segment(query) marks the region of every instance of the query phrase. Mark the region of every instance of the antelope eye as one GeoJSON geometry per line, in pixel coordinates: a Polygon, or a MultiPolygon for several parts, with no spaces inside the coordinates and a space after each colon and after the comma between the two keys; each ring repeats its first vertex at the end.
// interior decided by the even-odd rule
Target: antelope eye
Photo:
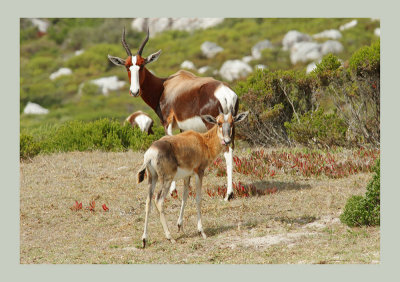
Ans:
{"type": "Polygon", "coordinates": [[[218,122],[218,126],[222,126],[222,123],[220,122],[218,122]]]}

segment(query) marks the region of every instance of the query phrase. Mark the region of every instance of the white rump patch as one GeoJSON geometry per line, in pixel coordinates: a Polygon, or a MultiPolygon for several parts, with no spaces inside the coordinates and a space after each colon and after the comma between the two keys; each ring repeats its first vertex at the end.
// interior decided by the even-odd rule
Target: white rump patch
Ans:
{"type": "Polygon", "coordinates": [[[195,116],[195,117],[187,119],[183,121],[177,121],[178,127],[184,131],[189,130],[193,130],[199,132],[206,132],[207,130],[207,128],[200,116],[195,116]]]}
{"type": "Polygon", "coordinates": [[[148,131],[152,121],[148,116],[141,114],[142,115],[138,115],[135,119],[135,121],[138,125],[141,130],[141,131],[146,132],[148,131]]]}
{"type": "Polygon", "coordinates": [[[222,107],[223,113],[227,113],[232,107],[234,110],[237,99],[237,94],[233,91],[228,87],[223,85],[223,86],[218,87],[215,92],[214,95],[219,101],[222,107]]]}
{"type": "Polygon", "coordinates": [[[193,172],[192,170],[188,170],[184,169],[178,167],[177,172],[174,178],[174,180],[178,180],[184,178],[188,176],[190,176],[194,173],[193,172]]]}

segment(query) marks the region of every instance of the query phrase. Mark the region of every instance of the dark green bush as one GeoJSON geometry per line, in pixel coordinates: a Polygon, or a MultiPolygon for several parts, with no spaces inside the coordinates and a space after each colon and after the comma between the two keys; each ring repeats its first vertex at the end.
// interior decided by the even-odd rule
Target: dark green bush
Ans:
{"type": "Polygon", "coordinates": [[[349,198],[345,206],[344,211],[340,216],[340,220],[344,223],[351,227],[358,226],[366,225],[371,226],[376,225],[380,225],[380,159],[377,159],[376,163],[373,169],[374,173],[372,180],[368,183],[367,187],[367,191],[365,197],[359,196],[353,196],[349,198]]]}
{"type": "Polygon", "coordinates": [[[366,46],[361,48],[353,54],[349,62],[350,70],[354,72],[358,75],[363,76],[370,74],[371,75],[375,75],[380,73],[380,39],[369,46],[366,46]]]}
{"type": "Polygon", "coordinates": [[[331,71],[324,69],[316,73],[321,83],[318,91],[324,98],[332,101],[336,108],[339,116],[345,121],[349,128],[348,140],[355,145],[370,144],[377,146],[380,144],[380,44],[378,40],[370,46],[364,47],[354,53],[349,62],[349,69],[344,69],[340,68],[335,71],[331,71]]]}
{"type": "Polygon", "coordinates": [[[263,145],[290,144],[290,141],[283,123],[290,121],[294,114],[301,115],[308,111],[312,110],[312,106],[313,90],[315,86],[315,80],[311,77],[302,72],[296,71],[280,71],[272,72],[268,70],[258,70],[249,76],[247,80],[243,82],[239,82],[235,88],[236,93],[240,96],[241,107],[250,111],[248,119],[238,125],[239,133],[244,136],[246,140],[252,144],[263,145]]]}
{"type": "Polygon", "coordinates": [[[20,158],[24,159],[31,158],[35,156],[39,153],[41,149],[40,147],[40,143],[34,140],[33,136],[23,133],[21,134],[20,135],[20,158]]]}
{"type": "Polygon", "coordinates": [[[347,127],[344,121],[338,117],[336,113],[325,114],[323,108],[320,108],[316,111],[310,111],[299,117],[299,119],[293,117],[291,122],[285,122],[285,126],[287,130],[289,137],[300,144],[308,146],[316,145],[325,147],[336,146],[346,146],[346,135],[347,127]]]}

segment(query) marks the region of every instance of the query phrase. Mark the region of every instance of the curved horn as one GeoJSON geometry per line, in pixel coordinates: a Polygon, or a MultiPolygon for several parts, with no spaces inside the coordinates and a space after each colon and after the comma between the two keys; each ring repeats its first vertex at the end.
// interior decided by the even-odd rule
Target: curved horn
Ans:
{"type": "Polygon", "coordinates": [[[149,38],[149,26],[147,29],[147,35],[143,42],[142,43],[137,53],[137,54],[141,56],[142,54],[142,50],[143,52],[144,47],[146,44],[149,38]]]}
{"type": "Polygon", "coordinates": [[[125,49],[128,56],[132,56],[132,54],[127,43],[126,44],[125,35],[125,26],[123,29],[122,37],[121,41],[124,48],[125,49]]]}

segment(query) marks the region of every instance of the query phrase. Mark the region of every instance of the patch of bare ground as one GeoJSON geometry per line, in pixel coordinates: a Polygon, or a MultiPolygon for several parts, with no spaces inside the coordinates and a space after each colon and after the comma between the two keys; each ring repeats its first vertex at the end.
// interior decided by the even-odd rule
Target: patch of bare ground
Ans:
{"type": "MultiPolygon", "coordinates": [[[[219,263],[250,264],[279,263],[289,264],[296,263],[316,264],[380,263],[380,227],[347,228],[338,218],[348,198],[355,194],[362,195],[371,176],[369,173],[361,173],[338,179],[330,179],[325,177],[307,178],[282,173],[263,179],[255,179],[250,175],[244,176],[235,172],[233,176],[235,182],[256,185],[258,189],[276,187],[276,193],[236,199],[225,203],[221,197],[210,197],[204,192],[202,205],[203,225],[208,236],[206,240],[197,234],[197,220],[195,200],[190,196],[185,210],[184,231],[178,232],[176,224],[180,208],[183,182],[178,181],[178,198],[167,197],[166,206],[166,218],[176,243],[172,244],[165,239],[157,210],[153,207],[150,214],[149,231],[149,243],[145,250],[140,247],[144,221],[144,211],[147,183],[136,185],[136,172],[142,161],[143,153],[129,152],[118,153],[100,152],[73,152],[37,156],[33,160],[20,162],[20,262],[24,264],[38,263],[67,264],[126,263],[171,263],[175,264],[194,263],[219,263]],[[76,202],[82,202],[82,209],[76,211],[71,208],[76,202]],[[87,209],[92,201],[96,203],[94,212],[87,209]],[[103,203],[108,207],[108,212],[102,209],[103,203]]],[[[217,177],[213,172],[204,177],[203,190],[219,185],[225,185],[226,177],[217,177]]],[[[237,151],[238,156],[247,153],[237,151]]]]}

